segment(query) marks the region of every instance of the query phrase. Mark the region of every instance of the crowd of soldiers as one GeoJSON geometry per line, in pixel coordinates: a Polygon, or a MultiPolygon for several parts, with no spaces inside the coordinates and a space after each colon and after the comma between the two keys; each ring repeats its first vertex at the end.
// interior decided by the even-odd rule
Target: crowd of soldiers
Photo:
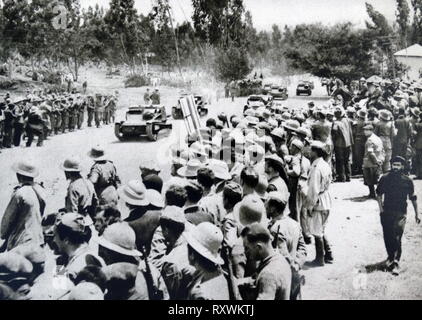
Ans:
{"type": "Polygon", "coordinates": [[[413,169],[418,170],[418,142],[422,137],[422,119],[420,115],[422,84],[400,82],[390,97],[385,98],[385,91],[392,89],[392,82],[361,81],[361,89],[356,95],[339,81],[334,91],[333,99],[324,107],[317,107],[311,102],[306,109],[294,109],[275,103],[260,106],[246,107],[242,116],[219,114],[217,119],[209,118],[202,129],[188,134],[185,143],[171,147],[171,178],[163,181],[162,168],[141,163],[139,177],[122,183],[105,147],[95,145],[87,155],[94,161],[88,175],[84,175],[80,157],[65,158],[61,166],[69,183],[62,208],[53,213],[44,212],[48,201],[45,189],[34,179],[41,173],[31,162],[17,161],[13,167],[19,183],[2,218],[0,236],[4,241],[0,256],[0,298],[5,299],[207,300],[277,300],[300,299],[304,282],[303,267],[321,267],[335,262],[332,248],[325,231],[332,207],[331,183],[345,183],[362,173],[371,197],[377,196],[388,257],[384,265],[385,270],[397,275],[401,251],[401,239],[406,218],[406,198],[412,200],[418,224],[419,220],[412,181],[407,174],[413,169]],[[315,258],[309,262],[309,245],[315,246],[315,258]],[[412,146],[417,148],[415,156],[405,151],[412,146]]]}
{"type": "Polygon", "coordinates": [[[105,95],[98,93],[94,95],[82,95],[75,92],[71,93],[56,93],[40,91],[31,92],[28,90],[25,97],[19,98],[12,100],[10,93],[6,93],[0,104],[0,149],[5,148],[19,147],[26,138],[26,147],[31,147],[35,137],[37,137],[37,146],[42,146],[45,140],[55,135],[82,129],[86,120],[88,128],[94,125],[98,128],[102,123],[106,125],[114,123],[118,97],[117,91],[112,95],[105,95]]]}

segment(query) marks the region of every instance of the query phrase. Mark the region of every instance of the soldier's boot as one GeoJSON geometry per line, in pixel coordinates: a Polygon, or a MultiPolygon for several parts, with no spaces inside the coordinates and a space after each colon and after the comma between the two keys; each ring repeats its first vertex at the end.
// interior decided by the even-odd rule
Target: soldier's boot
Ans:
{"type": "Polygon", "coordinates": [[[324,262],[327,264],[331,264],[335,261],[334,260],[332,252],[331,247],[325,235],[323,238],[323,239],[325,255],[324,256],[324,262]]]}
{"type": "Polygon", "coordinates": [[[313,267],[321,267],[325,265],[324,256],[325,256],[324,245],[324,241],[322,237],[320,237],[314,236],[315,240],[316,256],[315,260],[310,263],[310,266],[313,267]]]}

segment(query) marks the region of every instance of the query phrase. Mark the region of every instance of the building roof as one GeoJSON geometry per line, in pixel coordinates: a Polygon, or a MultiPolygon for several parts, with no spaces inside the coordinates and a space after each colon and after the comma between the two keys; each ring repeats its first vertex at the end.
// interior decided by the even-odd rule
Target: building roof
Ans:
{"type": "Polygon", "coordinates": [[[399,51],[394,54],[395,56],[399,56],[418,57],[422,57],[422,46],[418,44],[415,44],[405,49],[399,51]]]}

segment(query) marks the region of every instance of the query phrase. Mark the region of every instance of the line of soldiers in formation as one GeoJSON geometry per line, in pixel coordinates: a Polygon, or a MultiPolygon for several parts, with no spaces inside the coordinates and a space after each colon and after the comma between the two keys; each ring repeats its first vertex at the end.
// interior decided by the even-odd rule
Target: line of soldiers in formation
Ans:
{"type": "MultiPolygon", "coordinates": [[[[65,159],[61,166],[69,183],[63,207],[56,213],[46,213],[48,199],[45,188],[34,180],[40,174],[34,165],[26,161],[17,162],[13,167],[19,181],[1,221],[0,237],[4,240],[0,256],[0,294],[3,299],[106,299],[114,300],[209,299],[279,300],[284,299],[300,299],[304,279],[302,266],[320,267],[334,262],[333,250],[325,232],[332,205],[330,187],[333,181],[333,173],[347,181],[346,167],[354,137],[352,128],[361,120],[365,138],[362,164],[365,183],[372,189],[378,182],[380,170],[385,163],[384,142],[374,134],[375,126],[384,122],[400,132],[400,119],[408,120],[401,110],[395,122],[383,116],[386,111],[380,110],[379,122],[374,111],[366,113],[364,103],[347,110],[348,117],[338,96],[328,107],[315,107],[311,102],[308,110],[295,110],[275,104],[245,109],[242,117],[219,114],[218,119],[208,119],[204,128],[186,138],[186,146],[172,146],[171,151],[171,178],[165,182],[161,177],[161,167],[143,164],[138,178],[121,185],[117,170],[104,147],[96,146],[87,153],[95,161],[86,177],[79,158],[65,159]],[[309,245],[313,243],[316,251],[315,260],[308,261],[309,245]],[[354,120],[356,110],[359,119],[354,120]]],[[[401,253],[401,242],[406,216],[406,198],[411,199],[415,210],[416,223],[420,222],[412,180],[404,174],[406,155],[400,153],[391,160],[393,170],[380,179],[376,192],[380,207],[385,243],[388,255],[384,269],[397,274],[401,253]]],[[[369,87],[378,87],[377,83],[369,83],[369,87]]],[[[422,90],[414,86],[418,94],[422,90]]],[[[404,113],[411,111],[405,106],[404,113]]],[[[352,154],[353,163],[358,161],[352,154]]]]}
{"type": "Polygon", "coordinates": [[[12,102],[9,92],[6,94],[2,102],[0,102],[0,148],[9,148],[21,146],[21,142],[26,136],[26,146],[30,147],[37,136],[37,146],[42,146],[44,140],[51,136],[82,129],[85,119],[85,115],[87,115],[87,126],[90,127],[94,124],[98,128],[102,123],[106,125],[114,123],[118,97],[117,90],[114,95],[103,95],[99,93],[92,95],[87,95],[83,96],[75,93],[57,94],[52,93],[48,94],[41,91],[35,91],[31,93],[28,91],[25,98],[19,98],[12,102]]]}

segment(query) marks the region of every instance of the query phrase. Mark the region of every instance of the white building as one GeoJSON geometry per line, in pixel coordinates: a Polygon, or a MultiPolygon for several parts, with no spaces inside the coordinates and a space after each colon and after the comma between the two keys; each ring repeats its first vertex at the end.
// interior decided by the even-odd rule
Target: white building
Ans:
{"type": "Polygon", "coordinates": [[[407,77],[411,80],[415,80],[419,79],[422,75],[422,46],[418,44],[415,44],[394,54],[398,62],[399,62],[407,66],[409,69],[407,72],[407,77]]]}

